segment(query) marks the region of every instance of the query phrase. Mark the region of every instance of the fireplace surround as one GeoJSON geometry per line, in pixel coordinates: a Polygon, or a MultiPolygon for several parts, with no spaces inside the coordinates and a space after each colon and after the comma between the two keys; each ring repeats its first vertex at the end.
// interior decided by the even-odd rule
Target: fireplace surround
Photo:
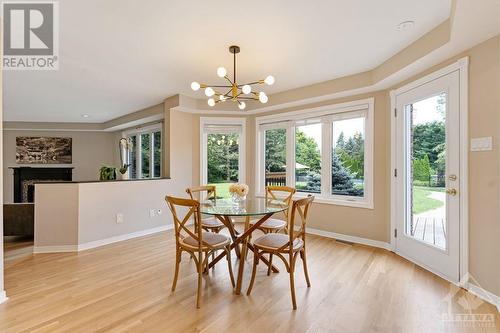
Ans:
{"type": "Polygon", "coordinates": [[[72,171],[73,167],[13,167],[14,173],[14,203],[30,203],[34,201],[34,183],[49,182],[72,181],[72,171]]]}

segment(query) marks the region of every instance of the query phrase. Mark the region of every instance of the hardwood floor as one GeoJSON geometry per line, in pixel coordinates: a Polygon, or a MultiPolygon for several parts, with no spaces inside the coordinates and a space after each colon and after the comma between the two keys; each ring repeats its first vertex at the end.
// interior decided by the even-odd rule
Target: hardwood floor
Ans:
{"type": "MultiPolygon", "coordinates": [[[[266,276],[266,270],[261,264],[251,296],[233,294],[225,262],[205,275],[201,309],[195,309],[196,279],[195,266],[188,256],[183,257],[176,293],[170,291],[173,275],[175,254],[173,233],[169,231],[78,253],[45,254],[29,255],[9,260],[6,266],[5,282],[9,300],[0,306],[0,332],[274,332],[450,332],[473,331],[498,332],[500,328],[500,319],[495,307],[482,302],[463,290],[452,287],[449,283],[388,251],[357,245],[350,245],[317,236],[308,236],[308,263],[312,286],[308,289],[299,263],[296,276],[296,291],[298,310],[292,311],[288,277],[279,261],[275,261],[283,272],[266,276]],[[443,323],[443,316],[450,311],[454,314],[469,313],[465,299],[473,306],[472,313],[489,314],[495,319],[487,324],[494,327],[469,327],[461,323],[443,323]],[[449,303],[446,295],[452,295],[449,303]]],[[[243,290],[248,286],[252,256],[248,256],[243,290]]]]}

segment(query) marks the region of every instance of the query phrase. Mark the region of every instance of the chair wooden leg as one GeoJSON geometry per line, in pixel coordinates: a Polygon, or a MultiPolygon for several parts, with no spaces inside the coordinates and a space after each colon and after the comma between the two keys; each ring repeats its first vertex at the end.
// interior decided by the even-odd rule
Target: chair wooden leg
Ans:
{"type": "Polygon", "coordinates": [[[198,275],[197,297],[196,302],[196,307],[199,308],[200,308],[200,302],[202,286],[203,263],[203,259],[202,252],[198,252],[198,265],[197,269],[198,275]]]}
{"type": "Polygon", "coordinates": [[[269,259],[269,264],[267,272],[267,276],[270,276],[271,272],[273,258],[273,254],[271,253],[270,252],[269,259]]]}
{"type": "Polygon", "coordinates": [[[248,289],[247,290],[247,295],[251,295],[250,294],[252,290],[256,275],[256,271],[258,263],[258,258],[259,256],[258,251],[259,250],[255,249],[254,254],[254,259],[253,263],[252,274],[248,289]]]}
{"type": "MultiPolygon", "coordinates": [[[[252,238],[252,234],[251,233],[248,237],[248,243],[251,243],[252,238]]],[[[246,260],[248,256],[248,252],[249,252],[248,250],[245,255],[245,260],[246,260]]]]}
{"type": "Polygon", "coordinates": [[[295,293],[294,277],[295,263],[296,256],[290,255],[290,267],[289,271],[290,277],[290,284],[291,296],[292,300],[293,310],[295,310],[297,309],[295,293]]]}
{"type": "Polygon", "coordinates": [[[306,281],[308,287],[311,287],[310,279],[309,278],[307,264],[305,248],[303,248],[300,253],[301,259],[302,257],[304,273],[306,281]]]}
{"type": "Polygon", "coordinates": [[[234,274],[233,274],[231,258],[231,251],[229,245],[226,249],[228,265],[228,268],[230,276],[231,283],[234,289],[235,285],[234,274]]]}
{"type": "Polygon", "coordinates": [[[180,263],[181,261],[181,251],[178,249],[176,249],[176,258],[175,269],[174,278],[172,284],[172,289],[171,287],[172,292],[174,292],[176,287],[178,276],[180,263]]]}

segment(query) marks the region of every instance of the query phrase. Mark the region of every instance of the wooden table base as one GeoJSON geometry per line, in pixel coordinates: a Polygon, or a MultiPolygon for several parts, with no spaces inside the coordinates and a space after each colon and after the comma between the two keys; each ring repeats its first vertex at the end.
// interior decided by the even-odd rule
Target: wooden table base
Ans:
{"type": "MultiPolygon", "coordinates": [[[[241,292],[242,282],[244,270],[245,259],[247,251],[250,250],[255,253],[253,245],[248,243],[248,239],[254,230],[260,227],[264,222],[270,218],[273,214],[266,214],[250,227],[249,224],[250,218],[249,216],[245,217],[245,231],[240,235],[235,229],[230,217],[229,216],[215,215],[229,230],[233,242],[230,247],[231,249],[235,249],[236,254],[239,259],[238,273],[235,292],[238,296],[241,292]],[[240,252],[239,243],[242,243],[242,247],[240,252]]],[[[279,269],[270,263],[269,260],[261,256],[259,259],[267,266],[271,265],[272,272],[278,273],[279,269]]],[[[212,268],[218,261],[225,257],[225,253],[221,253],[209,263],[208,268],[212,268]]]]}

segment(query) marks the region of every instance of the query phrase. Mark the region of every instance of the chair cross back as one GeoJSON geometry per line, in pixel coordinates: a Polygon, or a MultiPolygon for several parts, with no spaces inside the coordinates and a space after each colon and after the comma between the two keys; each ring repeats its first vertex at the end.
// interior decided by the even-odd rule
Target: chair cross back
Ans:
{"type": "Polygon", "coordinates": [[[188,188],[187,187],[186,191],[191,198],[191,199],[195,199],[195,194],[199,194],[199,201],[202,201],[210,199],[216,199],[216,186],[212,185],[203,185],[205,186],[200,186],[188,188]],[[202,199],[202,193],[206,191],[206,197],[202,199]]]}
{"type": "MultiPolygon", "coordinates": [[[[283,186],[266,186],[265,190],[265,195],[266,201],[270,200],[274,200],[281,201],[285,203],[289,206],[296,191],[296,189],[291,187],[283,186]],[[277,192],[282,193],[287,193],[287,195],[283,198],[276,196],[277,192]]],[[[288,209],[283,212],[287,220],[288,220],[289,210],[290,209],[288,209]]]]}
{"type": "Polygon", "coordinates": [[[301,238],[305,244],[305,237],[307,220],[308,216],[309,208],[312,203],[315,197],[309,194],[308,197],[294,201],[291,210],[291,215],[288,228],[290,237],[288,242],[278,249],[281,250],[289,249],[291,252],[293,249],[293,245],[296,239],[301,238]],[[300,219],[300,229],[296,232],[294,227],[297,214],[300,219]]]}
{"type": "Polygon", "coordinates": [[[180,240],[190,236],[197,242],[199,251],[204,246],[210,248],[214,247],[202,240],[202,230],[200,222],[201,218],[200,209],[199,210],[200,204],[197,200],[180,198],[166,196],[167,205],[172,213],[174,224],[176,240],[178,244],[180,240]],[[187,212],[181,220],[177,212],[176,206],[188,208],[187,212]],[[193,216],[194,224],[194,232],[189,229],[187,225],[191,218],[193,216]],[[183,235],[184,232],[187,236],[183,235]]]}

